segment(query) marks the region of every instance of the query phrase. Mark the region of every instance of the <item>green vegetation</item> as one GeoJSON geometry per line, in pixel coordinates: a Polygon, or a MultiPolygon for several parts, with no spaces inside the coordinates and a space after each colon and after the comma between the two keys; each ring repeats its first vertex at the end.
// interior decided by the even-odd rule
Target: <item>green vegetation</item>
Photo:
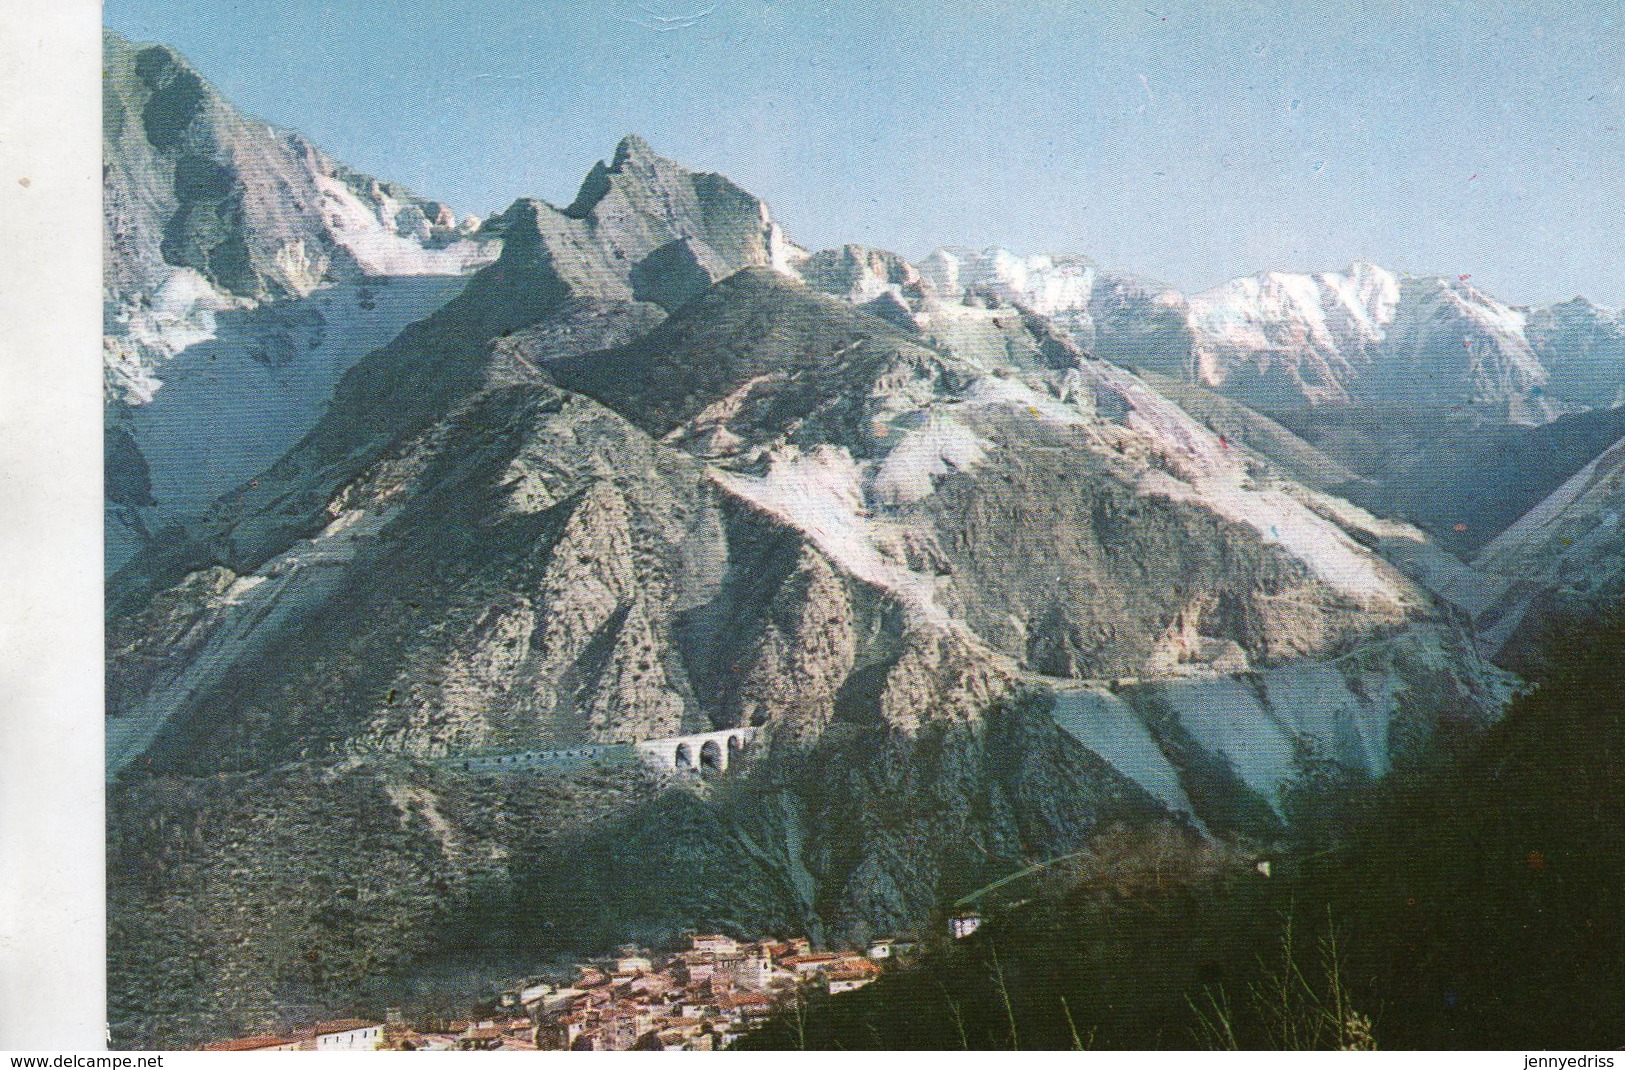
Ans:
{"type": "Polygon", "coordinates": [[[850,995],[813,999],[746,1040],[748,1048],[1139,1048],[1612,1048],[1625,1041],[1625,625],[1619,619],[1556,639],[1542,686],[1518,700],[1502,723],[1478,735],[1449,727],[1433,740],[1424,758],[1375,785],[1350,782],[1287,845],[1206,841],[1173,826],[1117,827],[1097,837],[1088,856],[1049,869],[1026,884],[1027,901],[989,910],[989,922],[969,940],[936,940],[918,962],[850,995]],[[1271,876],[1256,869],[1261,853],[1269,855],[1271,876]]]}

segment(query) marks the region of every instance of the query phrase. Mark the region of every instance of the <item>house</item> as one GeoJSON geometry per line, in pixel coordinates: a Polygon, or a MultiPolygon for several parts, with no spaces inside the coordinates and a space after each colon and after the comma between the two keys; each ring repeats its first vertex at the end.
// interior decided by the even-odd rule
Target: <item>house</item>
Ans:
{"type": "Polygon", "coordinates": [[[951,918],[949,922],[950,935],[955,939],[963,939],[970,936],[980,928],[983,922],[983,918],[975,912],[964,912],[951,918]]]}
{"type": "Polygon", "coordinates": [[[414,1040],[415,1050],[424,1051],[450,1051],[456,1048],[457,1035],[448,1033],[422,1033],[414,1040]]]}
{"type": "Polygon", "coordinates": [[[635,1009],[623,1006],[607,1007],[602,1017],[600,1027],[600,1050],[623,1051],[630,1050],[643,1032],[640,1016],[635,1009]]]}
{"type": "Polygon", "coordinates": [[[676,987],[676,982],[665,974],[652,973],[639,976],[626,986],[629,993],[634,997],[646,999],[656,999],[664,996],[676,987]]]}
{"type": "Polygon", "coordinates": [[[918,947],[913,941],[902,938],[882,938],[871,941],[866,952],[870,960],[892,960],[906,957],[912,954],[918,947]]]}
{"type": "Polygon", "coordinates": [[[717,997],[717,1006],[719,1011],[730,1019],[736,1021],[752,1021],[771,1016],[773,1009],[772,1001],[765,995],[754,992],[740,992],[717,997]]]}
{"type": "Polygon", "coordinates": [[[502,1038],[498,1050],[507,1051],[538,1051],[538,1046],[534,1041],[527,1037],[508,1035],[502,1038]]]}
{"type": "Polygon", "coordinates": [[[650,959],[641,955],[629,955],[615,959],[615,975],[620,977],[652,973],[653,965],[650,959]]]}
{"type": "Polygon", "coordinates": [[[691,986],[701,984],[710,980],[716,971],[715,957],[708,954],[698,954],[690,952],[679,957],[678,975],[684,983],[691,986]]]}
{"type": "Polygon", "coordinates": [[[728,955],[737,954],[739,947],[737,941],[725,935],[718,934],[700,935],[691,936],[691,950],[699,952],[710,952],[715,954],[728,955]]]}
{"type": "Polygon", "coordinates": [[[876,979],[881,971],[880,967],[871,961],[859,959],[844,960],[828,969],[824,975],[829,993],[833,995],[863,987],[876,979]]]}
{"type": "Polygon", "coordinates": [[[357,1019],[344,1019],[335,1021],[318,1023],[313,1032],[314,1051],[348,1051],[375,1050],[382,1044],[384,1036],[384,1023],[357,1019]]]}
{"type": "Polygon", "coordinates": [[[797,976],[804,979],[812,976],[826,968],[841,957],[835,953],[825,952],[787,956],[779,961],[779,965],[794,972],[797,976]]]}
{"type": "Polygon", "coordinates": [[[706,1023],[696,1019],[681,1018],[672,1020],[657,1031],[640,1039],[639,1048],[647,1050],[715,1050],[717,1035],[706,1031],[706,1023]]]}
{"type": "Polygon", "coordinates": [[[715,1003],[713,998],[700,995],[687,995],[677,1004],[677,1012],[680,1016],[687,1017],[703,1018],[710,1014],[715,1012],[715,1003]]]}
{"type": "Polygon", "coordinates": [[[584,990],[576,988],[561,988],[541,994],[536,1001],[526,1000],[526,1006],[534,1014],[545,1016],[557,1014],[571,1007],[577,999],[585,994],[584,990]]]}
{"type": "Polygon", "coordinates": [[[253,1036],[216,1041],[203,1046],[197,1050],[206,1051],[286,1051],[299,1050],[300,1038],[275,1035],[257,1035],[253,1036]]]}
{"type": "Polygon", "coordinates": [[[768,988],[773,978],[774,966],[771,958],[766,953],[748,953],[718,960],[716,967],[730,978],[734,985],[754,991],[762,991],[768,988]]]}
{"type": "Polygon", "coordinates": [[[578,1041],[588,1029],[587,1015],[583,1013],[561,1014],[551,1021],[543,1022],[536,1027],[535,1042],[539,1050],[555,1050],[562,1051],[575,1050],[578,1041]]]}
{"type": "Polygon", "coordinates": [[[421,1033],[405,1026],[397,1027],[386,1027],[385,1042],[379,1050],[404,1051],[452,1050],[456,1038],[429,1033],[421,1033]]]}
{"type": "Polygon", "coordinates": [[[505,1030],[493,1024],[484,1024],[468,1029],[458,1036],[455,1050],[464,1051],[485,1051],[496,1050],[502,1046],[505,1030]]]}
{"type": "Polygon", "coordinates": [[[772,941],[761,944],[762,949],[775,959],[796,955],[805,955],[811,952],[810,940],[804,937],[798,937],[783,941],[772,941]]]}

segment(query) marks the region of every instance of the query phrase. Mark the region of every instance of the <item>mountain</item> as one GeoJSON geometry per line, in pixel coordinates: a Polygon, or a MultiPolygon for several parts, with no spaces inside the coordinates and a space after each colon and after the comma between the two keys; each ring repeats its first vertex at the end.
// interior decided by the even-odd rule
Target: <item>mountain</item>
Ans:
{"type": "Polygon", "coordinates": [[[1477,565],[1512,576],[1585,590],[1617,586],[1619,509],[1625,503],[1620,496],[1625,489],[1625,441],[1616,441],[1556,490],[1485,546],[1476,559],[1477,565]]]}
{"type": "Polygon", "coordinates": [[[997,299],[945,300],[895,255],[853,247],[810,254],[787,242],[761,202],[719,176],[691,173],[628,137],[564,210],[526,198],[486,225],[503,247],[451,300],[346,371],[322,417],[286,455],[188,523],[159,534],[111,579],[108,632],[112,1017],[121,1042],[145,1044],[266,1024],[301,1007],[336,1013],[388,999],[413,972],[455,973],[457,962],[532,962],[699,925],[849,939],[917,926],[940,904],[1032,857],[1069,851],[1106,822],[1167,817],[1230,837],[1279,835],[1285,798],[1323,760],[1375,777],[1426,744],[1441,716],[1487,724],[1512,681],[1481,661],[1448,609],[1367,546],[1427,538],[1296,480],[1299,469],[1328,486],[1339,470],[1284,429],[1210,394],[1199,420],[1128,369],[1089,356],[1049,317],[997,299]],[[723,778],[654,771],[627,757],[633,744],[734,726],[762,733],[723,778]],[[491,776],[492,756],[571,747],[597,757],[515,776],[491,776]]]}
{"type": "Polygon", "coordinates": [[[811,288],[773,264],[773,232],[753,207],[709,233],[649,188],[716,190],[631,142],[597,170],[573,213],[522,201],[500,218],[503,252],[443,308],[349,370],[322,421],[280,462],[114,576],[109,707],[114,1023],[124,1043],[251,1027],[303,1007],[337,1011],[387,999],[414,972],[454,972],[457,961],[545,961],[629,938],[659,940],[692,925],[802,930],[826,941],[902,929],[1032,854],[1059,854],[1108,821],[1175,815],[1197,828],[1269,836],[1311,750],[1377,775],[1426,739],[1439,710],[1488,721],[1506,692],[1426,594],[1361,544],[1377,534],[1418,538],[1282,476],[1264,456],[1225,442],[1125,369],[1088,358],[1012,308],[922,305],[912,329],[811,288]],[[750,724],[765,735],[723,780],[660,773],[614,761],[614,745],[750,724]],[[600,745],[602,761],[510,778],[460,768],[465,758],[600,745]],[[664,313],[639,297],[691,284],[707,257],[757,259],[664,313]],[[186,977],[152,966],[206,960],[186,977]]]}
{"type": "Polygon", "coordinates": [[[466,272],[495,256],[494,243],[448,208],[338,164],[297,134],[276,129],[235,110],[176,52],[161,46],[141,46],[103,32],[104,368],[107,391],[108,571],[121,564],[158,529],[190,518],[286,452],[313,425],[337,380],[356,360],[452,297],[466,272]]]}
{"type": "Polygon", "coordinates": [[[334,276],[454,273],[482,254],[465,236],[474,225],[457,221],[450,208],[337,164],[303,138],[237,112],[176,52],[160,45],[136,45],[104,30],[104,242],[108,256],[106,286],[112,302],[154,294],[187,268],[221,297],[258,301],[306,296],[334,276]]]}
{"type": "Polygon", "coordinates": [[[1104,272],[1078,257],[1017,257],[997,248],[983,251],[938,250],[919,264],[928,303],[1010,304],[1019,309],[1044,309],[1055,328],[1093,355],[1138,369],[1162,392],[1227,436],[1269,456],[1306,484],[1341,496],[1381,516],[1414,522],[1429,534],[1432,544],[1386,543],[1383,553],[1476,615],[1501,598],[1502,580],[1469,575],[1449,555],[1470,556],[1591,462],[1625,430],[1625,410],[1618,407],[1625,362],[1619,315],[1579,298],[1544,308],[1514,309],[1459,279],[1400,276],[1368,263],[1317,275],[1270,272],[1240,279],[1188,298],[1163,285],[1104,272]],[[1229,404],[1220,418],[1217,396],[1229,404]]]}
{"type": "Polygon", "coordinates": [[[1541,400],[1548,377],[1523,336],[1524,316],[1459,280],[1400,278],[1371,264],[1355,264],[1345,272],[1311,276],[1270,273],[1235,281],[1190,299],[1197,342],[1194,355],[1199,380],[1269,410],[1289,407],[1301,400],[1314,404],[1362,402],[1473,406],[1512,420],[1540,422],[1550,414],[1541,400]]]}
{"type": "Polygon", "coordinates": [[[938,249],[918,269],[940,295],[989,294],[1043,312],[1069,331],[1080,345],[1099,355],[1208,387],[1271,415],[1308,406],[1421,405],[1516,424],[1543,424],[1559,414],[1615,405],[1625,381],[1625,342],[1618,313],[1580,299],[1533,310],[1509,306],[1459,278],[1402,276],[1366,262],[1322,274],[1260,273],[1187,297],[1158,284],[1101,271],[1082,257],[1022,257],[996,248],[977,253],[959,249],[938,249]]]}

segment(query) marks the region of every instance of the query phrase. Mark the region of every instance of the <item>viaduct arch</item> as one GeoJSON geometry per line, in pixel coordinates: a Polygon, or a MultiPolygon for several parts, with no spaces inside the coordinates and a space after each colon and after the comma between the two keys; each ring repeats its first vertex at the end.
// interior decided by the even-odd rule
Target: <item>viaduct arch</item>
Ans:
{"type": "Polygon", "coordinates": [[[748,749],[760,729],[753,727],[740,727],[712,732],[647,740],[635,744],[636,749],[647,760],[663,769],[676,772],[687,770],[723,772],[748,749]]]}
{"type": "Polygon", "coordinates": [[[718,731],[645,740],[632,744],[605,744],[454,757],[440,760],[445,765],[468,772],[489,773],[512,773],[528,770],[559,770],[600,762],[617,762],[640,758],[663,770],[674,772],[691,771],[724,772],[745,753],[761,730],[755,727],[739,727],[718,731]]]}

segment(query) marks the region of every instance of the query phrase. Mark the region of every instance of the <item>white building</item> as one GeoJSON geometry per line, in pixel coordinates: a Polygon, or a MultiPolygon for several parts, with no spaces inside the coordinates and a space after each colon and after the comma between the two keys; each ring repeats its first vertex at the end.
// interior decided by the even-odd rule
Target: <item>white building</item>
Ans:
{"type": "Polygon", "coordinates": [[[383,1042],[384,1027],[382,1023],[353,1019],[319,1023],[315,1029],[315,1051],[345,1051],[376,1050],[383,1042]]]}
{"type": "Polygon", "coordinates": [[[698,952],[709,952],[722,955],[731,955],[737,953],[739,949],[737,941],[725,935],[717,934],[697,934],[691,937],[691,950],[698,952]]]}

